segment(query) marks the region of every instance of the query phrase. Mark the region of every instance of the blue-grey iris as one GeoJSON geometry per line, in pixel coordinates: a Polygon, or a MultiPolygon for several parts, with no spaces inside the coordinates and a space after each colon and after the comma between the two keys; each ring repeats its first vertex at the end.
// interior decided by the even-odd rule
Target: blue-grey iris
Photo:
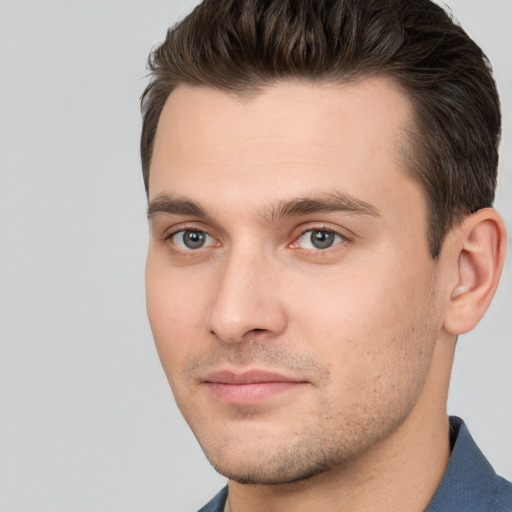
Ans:
{"type": "Polygon", "coordinates": [[[190,249],[197,249],[202,247],[205,243],[207,234],[201,231],[185,231],[183,234],[183,242],[186,247],[190,249]]]}
{"type": "Polygon", "coordinates": [[[320,249],[324,249],[328,248],[332,246],[335,240],[335,234],[328,231],[318,230],[313,230],[310,237],[311,243],[315,248],[320,249]]]}

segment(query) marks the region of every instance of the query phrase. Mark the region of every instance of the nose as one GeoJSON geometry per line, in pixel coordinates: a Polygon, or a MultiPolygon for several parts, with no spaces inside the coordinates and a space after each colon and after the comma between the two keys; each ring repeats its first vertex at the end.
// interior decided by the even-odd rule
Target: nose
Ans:
{"type": "Polygon", "coordinates": [[[257,255],[239,254],[232,254],[224,265],[219,275],[215,292],[208,316],[208,330],[224,343],[236,343],[255,338],[264,339],[271,339],[277,337],[286,329],[287,317],[283,302],[279,292],[278,269],[272,267],[272,263],[257,255]]]}

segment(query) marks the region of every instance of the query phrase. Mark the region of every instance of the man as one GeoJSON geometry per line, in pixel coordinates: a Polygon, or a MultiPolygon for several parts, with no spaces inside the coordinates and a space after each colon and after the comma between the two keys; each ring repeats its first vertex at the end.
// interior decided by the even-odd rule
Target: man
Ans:
{"type": "Polygon", "coordinates": [[[461,419],[446,417],[446,397],[457,336],[472,329],[483,316],[496,290],[505,257],[506,236],[503,220],[493,208],[500,129],[499,99],[482,50],[436,5],[426,0],[206,0],[168,33],[149,61],[152,78],[142,98],[143,122],[141,149],[151,231],[146,273],[148,313],[158,352],[180,409],[213,466],[230,481],[203,511],[492,511],[512,510],[512,485],[496,475],[474,443],[461,419]]]}

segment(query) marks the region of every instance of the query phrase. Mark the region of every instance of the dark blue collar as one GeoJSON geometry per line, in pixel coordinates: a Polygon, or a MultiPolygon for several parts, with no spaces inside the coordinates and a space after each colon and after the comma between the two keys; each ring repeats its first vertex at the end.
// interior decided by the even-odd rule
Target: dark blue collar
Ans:
{"type": "Polygon", "coordinates": [[[205,506],[201,508],[198,512],[223,512],[224,510],[228,492],[228,487],[226,486],[209,502],[205,506]]]}
{"type": "Polygon", "coordinates": [[[448,466],[442,481],[426,512],[458,512],[475,511],[510,512],[512,508],[512,484],[497,475],[472,438],[465,424],[460,418],[450,417],[452,452],[448,466]]]}

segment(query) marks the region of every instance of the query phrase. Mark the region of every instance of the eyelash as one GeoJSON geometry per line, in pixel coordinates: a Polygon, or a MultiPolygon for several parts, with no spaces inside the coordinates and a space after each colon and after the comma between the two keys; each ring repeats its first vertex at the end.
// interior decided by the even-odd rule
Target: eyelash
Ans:
{"type": "MultiPolygon", "coordinates": [[[[172,238],[181,233],[194,233],[203,234],[215,240],[217,239],[208,233],[205,229],[199,229],[195,227],[181,227],[181,228],[164,235],[162,242],[164,245],[170,242],[172,243],[172,238]]],[[[189,248],[188,250],[184,249],[177,249],[176,252],[185,253],[192,253],[198,251],[204,247],[200,247],[196,249],[189,248]]],[[[176,245],[175,241],[172,245],[176,245]]],[[[217,241],[217,245],[221,245],[217,241]]]]}
{"type": "MultiPolygon", "coordinates": [[[[345,233],[326,226],[313,226],[303,230],[302,230],[298,236],[294,237],[293,241],[287,245],[287,247],[295,250],[300,249],[309,253],[314,253],[319,255],[338,246],[346,243],[350,243],[353,240],[345,233]],[[299,240],[307,234],[315,232],[323,232],[339,237],[339,241],[325,248],[308,248],[294,247],[294,244],[297,244],[299,240]]],[[[172,241],[173,237],[179,234],[188,232],[205,234],[207,236],[217,241],[216,246],[222,245],[216,238],[208,233],[208,231],[194,227],[187,227],[185,226],[164,235],[161,241],[165,245],[172,241]]],[[[185,257],[188,256],[192,256],[200,251],[211,246],[212,245],[205,246],[194,249],[190,248],[188,249],[174,248],[175,252],[185,257]]],[[[175,241],[172,245],[176,246],[175,241]]]]}
{"type": "MultiPolygon", "coordinates": [[[[293,248],[292,246],[308,233],[319,232],[327,233],[336,236],[334,237],[339,237],[340,241],[323,249],[321,248],[316,248],[312,249],[306,248],[302,248],[302,250],[317,254],[322,254],[327,251],[333,249],[342,244],[351,242],[353,240],[344,232],[342,232],[327,226],[312,226],[305,229],[299,234],[289,246],[293,248]]],[[[298,246],[297,249],[301,249],[298,246]]]]}

